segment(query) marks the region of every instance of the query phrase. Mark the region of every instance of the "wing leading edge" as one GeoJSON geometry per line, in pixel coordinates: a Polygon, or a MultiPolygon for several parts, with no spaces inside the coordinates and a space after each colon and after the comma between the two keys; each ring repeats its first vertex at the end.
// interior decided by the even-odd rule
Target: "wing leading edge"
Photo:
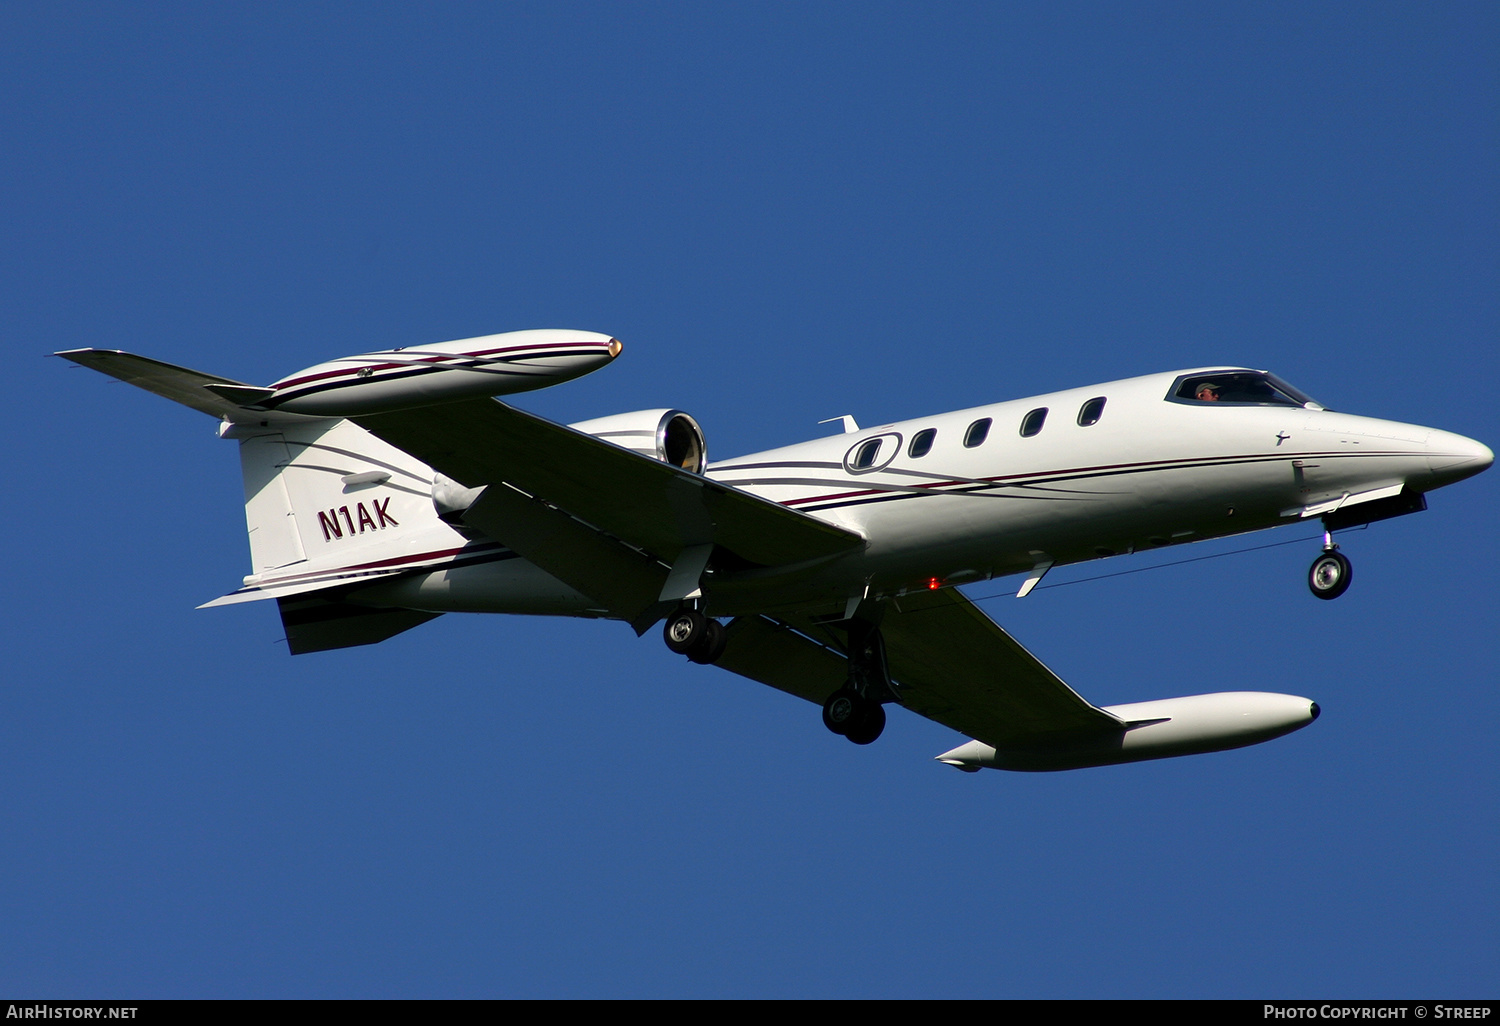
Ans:
{"type": "Polygon", "coordinates": [[[642,630],[665,612],[659,599],[672,566],[686,551],[709,545],[751,565],[784,566],[833,558],[864,545],[863,537],[769,501],[492,400],[486,399],[354,418],[359,425],[463,485],[486,488],[463,519],[642,630]]]}

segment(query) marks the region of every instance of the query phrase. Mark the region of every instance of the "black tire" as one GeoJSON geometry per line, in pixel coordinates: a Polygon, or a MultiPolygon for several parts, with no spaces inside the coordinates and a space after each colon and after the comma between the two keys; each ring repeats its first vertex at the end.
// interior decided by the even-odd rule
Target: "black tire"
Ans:
{"type": "Polygon", "coordinates": [[[701,639],[686,654],[690,660],[696,663],[707,665],[715,663],[723,654],[727,645],[727,631],[719,621],[706,617],[701,639]]]}
{"type": "Polygon", "coordinates": [[[1346,592],[1352,581],[1352,566],[1349,560],[1339,552],[1328,551],[1321,554],[1312,564],[1309,571],[1308,582],[1311,592],[1320,599],[1329,600],[1335,599],[1346,592]]]}
{"type": "Polygon", "coordinates": [[[846,735],[850,729],[858,725],[861,718],[861,709],[864,699],[854,690],[846,687],[834,692],[825,702],[823,708],[823,722],[830,731],[839,735],[846,735]]]}
{"type": "Polygon", "coordinates": [[[880,703],[864,699],[864,708],[856,724],[845,733],[848,740],[857,745],[867,745],[874,742],[882,733],[886,723],[886,718],[883,707],[880,703]]]}
{"type": "Polygon", "coordinates": [[[701,644],[707,629],[707,620],[700,612],[689,608],[679,610],[668,617],[664,625],[663,638],[668,648],[676,654],[687,655],[697,646],[701,644]]]}

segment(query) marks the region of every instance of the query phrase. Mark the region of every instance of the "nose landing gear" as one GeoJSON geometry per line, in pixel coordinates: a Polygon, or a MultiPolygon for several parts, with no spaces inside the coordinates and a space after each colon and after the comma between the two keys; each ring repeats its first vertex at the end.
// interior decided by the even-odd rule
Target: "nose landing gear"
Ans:
{"type": "Polygon", "coordinates": [[[1320,599],[1331,600],[1343,595],[1352,582],[1352,565],[1333,542],[1331,532],[1325,530],[1323,551],[1313,562],[1309,570],[1308,583],[1312,594],[1320,599]]]}

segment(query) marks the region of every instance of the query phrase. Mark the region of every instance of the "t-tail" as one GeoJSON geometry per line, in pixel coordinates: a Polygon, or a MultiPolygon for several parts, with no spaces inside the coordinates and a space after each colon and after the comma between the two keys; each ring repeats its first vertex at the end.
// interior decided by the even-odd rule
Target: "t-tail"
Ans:
{"type": "Polygon", "coordinates": [[[343,417],[529,390],[575,377],[604,365],[620,352],[619,342],[603,334],[542,329],[352,357],[311,368],[264,388],[119,351],[84,349],[55,354],[219,419],[219,437],[238,442],[252,570],[239,588],[204,606],[276,599],[290,649],[297,654],[379,642],[441,615],[440,611],[371,603],[369,586],[426,569],[450,569],[502,560],[512,554],[491,540],[475,537],[446,515],[472,499],[464,488],[343,417]]]}

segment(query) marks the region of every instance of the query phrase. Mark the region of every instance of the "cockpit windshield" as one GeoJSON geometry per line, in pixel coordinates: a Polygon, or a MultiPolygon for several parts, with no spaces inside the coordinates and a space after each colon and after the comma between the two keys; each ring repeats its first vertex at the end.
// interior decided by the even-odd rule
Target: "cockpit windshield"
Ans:
{"type": "Polygon", "coordinates": [[[1228,371],[1187,376],[1178,380],[1168,398],[1173,401],[1197,404],[1260,405],[1290,406],[1321,410],[1325,408],[1285,382],[1268,373],[1249,371],[1228,371]]]}

